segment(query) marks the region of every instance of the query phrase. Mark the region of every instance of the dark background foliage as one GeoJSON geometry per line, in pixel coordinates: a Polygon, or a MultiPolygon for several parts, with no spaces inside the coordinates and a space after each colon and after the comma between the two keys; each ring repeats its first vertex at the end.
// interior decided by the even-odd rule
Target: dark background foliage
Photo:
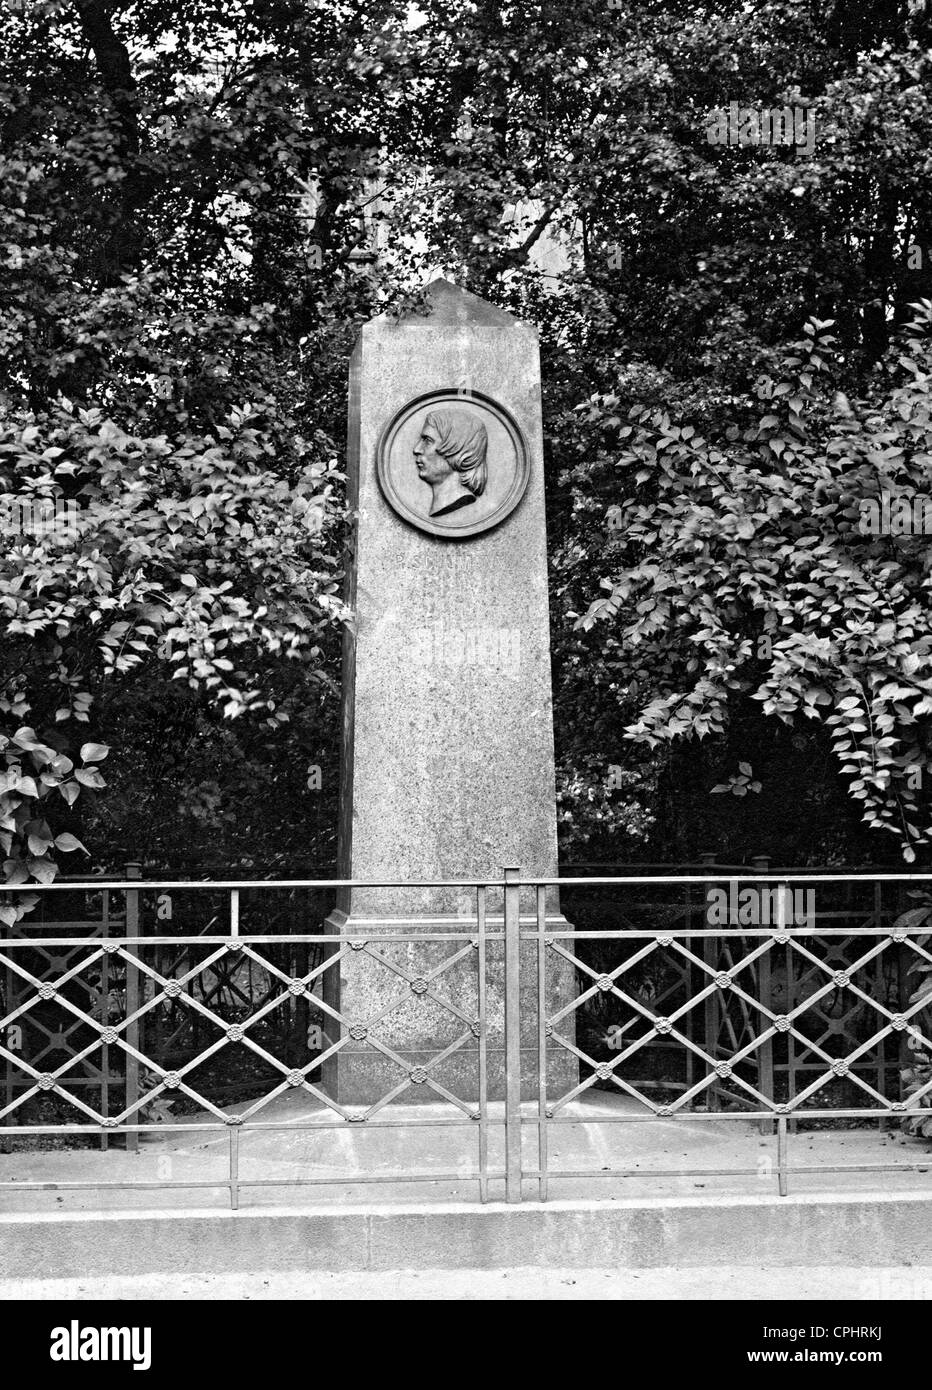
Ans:
{"type": "Polygon", "coordinates": [[[890,486],[924,487],[929,469],[927,302],[932,292],[932,25],[926,4],[495,4],[189,3],[23,0],[0,15],[0,425],[2,490],[76,499],[93,521],[77,545],[41,555],[13,546],[0,562],[0,719],[12,776],[3,806],[8,875],[42,876],[61,832],[77,832],[98,865],[132,857],[254,865],[259,872],[331,871],[334,862],[344,510],[341,493],[348,355],[363,320],[411,304],[427,271],[436,267],[540,327],[547,453],[560,826],[565,859],[688,860],[707,849],[734,863],[761,851],[786,864],[927,860],[929,652],[926,541],[861,536],[857,503],[890,486]],[[709,110],[733,102],[755,109],[797,104],[815,117],[815,149],[716,146],[705,136],[709,110]],[[112,750],[100,775],[70,776],[85,739],[112,750]],[[300,530],[293,498],[314,502],[318,525],[300,530]]]}

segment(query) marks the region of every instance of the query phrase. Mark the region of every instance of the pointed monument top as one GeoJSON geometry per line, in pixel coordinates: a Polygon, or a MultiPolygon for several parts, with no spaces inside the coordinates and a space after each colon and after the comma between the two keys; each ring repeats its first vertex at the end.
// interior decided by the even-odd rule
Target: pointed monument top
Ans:
{"type": "Polygon", "coordinates": [[[448,326],[465,325],[483,327],[514,327],[519,322],[512,315],[472,293],[443,278],[437,278],[426,287],[431,309],[429,315],[411,314],[404,319],[405,326],[448,326]]]}

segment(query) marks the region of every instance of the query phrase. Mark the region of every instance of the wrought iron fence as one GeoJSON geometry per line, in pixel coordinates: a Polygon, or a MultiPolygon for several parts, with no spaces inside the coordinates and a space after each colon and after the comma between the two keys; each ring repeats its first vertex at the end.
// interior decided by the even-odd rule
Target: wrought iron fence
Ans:
{"type": "MultiPolygon", "coordinates": [[[[901,921],[904,891],[932,888],[930,874],[727,874],[712,866],[695,875],[530,879],[513,868],[486,882],[194,881],[61,883],[8,891],[40,895],[40,907],[1,933],[0,1055],[7,1071],[0,1134],[19,1153],[38,1142],[139,1144],[140,1136],[225,1134],[225,1174],[171,1181],[62,1181],[55,1188],[225,1188],[235,1209],[243,1189],[346,1184],[473,1182],[481,1200],[547,1196],[560,1180],[634,1177],[635,1168],[593,1164],[568,1168],[553,1162],[554,1135],[565,1125],[632,1125],[689,1114],[713,1125],[751,1120],[776,1133],[778,1191],[811,1168],[789,1162],[790,1138],[798,1123],[881,1122],[932,1116],[932,1073],[905,1097],[900,1076],[912,1053],[932,1057],[927,995],[914,986],[932,967],[929,926],[918,909],[901,921]],[[280,1131],[321,1133],[345,1128],[456,1130],[457,1162],[447,1171],[407,1164],[387,1172],[248,1176],[239,1167],[242,1134],[280,1131]],[[371,929],[302,931],[337,887],[456,889],[470,904],[450,930],[416,930],[386,921],[371,929]],[[376,1054],[394,1080],[367,1104],[345,1104],[325,1087],[327,1068],[341,1052],[362,1047],[376,1054]],[[323,985],[352,958],[381,973],[377,1006],[359,1018],[334,1005],[323,985]],[[398,1020],[428,1006],[450,1025],[428,1058],[398,1040],[398,1020]],[[733,899],[750,886],[775,911],[767,922],[710,919],[711,889],[733,899]],[[94,923],[48,917],[49,899],[92,893],[100,911],[94,923]],[[276,1120],[276,1101],[303,1093],[319,1107],[307,1123],[276,1120]],[[819,910],[805,921],[792,921],[785,890],[818,890],[819,910]],[[579,1117],[579,1098],[608,1091],[625,1102],[615,1113],[579,1117]],[[412,1097],[434,1099],[445,1113],[421,1106],[399,1118],[397,1104],[412,1097]],[[555,888],[575,926],[552,914],[555,888]],[[600,897],[588,919],[582,901],[595,891],[600,897]],[[227,1067],[227,1093],[216,1087],[220,1063],[227,1067]],[[182,896],[199,907],[178,911],[182,896]]],[[[21,1192],[51,1184],[17,1177],[0,1188],[21,1192]]],[[[655,1170],[656,1177],[686,1178],[700,1169],[655,1170]]],[[[897,1170],[929,1170],[928,1156],[897,1170]]],[[[859,1164],[855,1172],[884,1171],[884,1164],[859,1164]]]]}
{"type": "MultiPolygon", "coordinates": [[[[586,967],[611,969],[625,943],[612,932],[621,928],[632,952],[638,945],[637,929],[663,934],[660,927],[677,928],[708,964],[728,971],[748,946],[741,932],[701,934],[707,923],[709,891],[728,892],[728,885],[759,885],[767,864],[750,878],[739,866],[714,865],[709,856],[708,877],[622,879],[590,878],[582,891],[571,887],[565,894],[567,916],[578,926],[600,934],[580,939],[586,967]]],[[[752,991],[771,1004],[779,1015],[808,998],[807,1021],[820,1027],[815,1038],[804,1041],[791,1031],[746,1056],[766,1094],[778,1099],[797,1092],[801,1078],[822,1068],[822,1059],[809,1042],[820,1043],[837,1061],[858,1049],[871,1025],[871,1011],[859,994],[839,988],[813,999],[823,982],[818,964],[788,947],[764,954],[751,963],[752,991]]],[[[738,994],[707,994],[701,1010],[687,1009],[687,1028],[699,1051],[684,1046],[671,1034],[658,1033],[628,1055],[639,1064],[638,1091],[691,1091],[703,1072],[703,1050],[721,1062],[754,1037],[756,1017],[738,994]]],[[[842,972],[857,947],[858,933],[891,925],[901,907],[900,881],[861,873],[838,879],[807,869],[788,879],[813,896],[811,948],[842,972]],[[819,892],[808,889],[818,874],[819,892]]],[[[701,989],[706,977],[691,949],[642,953],[624,969],[627,990],[652,1014],[663,1016],[676,1012],[701,989]]],[[[598,1043],[610,1031],[615,1050],[643,1016],[611,992],[590,998],[580,1015],[583,1034],[598,1043]]],[[[907,992],[904,953],[879,952],[860,974],[859,988],[897,1008],[907,992]]],[[[857,1052],[850,1070],[859,1075],[871,1074],[879,1091],[896,1084],[902,1061],[899,1037],[892,1034],[857,1052]]],[[[704,1097],[713,1109],[724,1103],[750,1104],[739,1090],[711,1081],[704,1097]]],[[[852,1089],[835,1083],[835,1093],[852,1089]]]]}

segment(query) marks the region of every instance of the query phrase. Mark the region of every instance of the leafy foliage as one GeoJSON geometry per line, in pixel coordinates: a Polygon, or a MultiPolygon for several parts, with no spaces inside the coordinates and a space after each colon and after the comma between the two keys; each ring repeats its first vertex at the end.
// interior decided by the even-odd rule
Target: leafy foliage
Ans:
{"type": "Polygon", "coordinates": [[[635,405],[619,414],[619,397],[597,397],[583,408],[599,454],[572,473],[585,505],[601,505],[596,484],[625,478],[625,502],[609,507],[603,593],[578,620],[581,628],[610,623],[605,645],[624,700],[629,682],[640,678],[642,709],[626,734],[653,747],[676,737],[722,735],[733,695],[760,700],[763,712],[790,724],[799,717],[826,721],[836,756],[868,823],[899,835],[910,862],[932,832],[920,776],[929,759],[927,715],[932,711],[932,638],[929,634],[928,550],[925,538],[861,535],[858,502],[886,491],[915,490],[927,475],[932,439],[929,405],[932,305],[924,301],[908,331],[908,355],[895,346],[883,364],[890,379],[853,404],[836,394],[829,325],[812,320],[775,375],[762,376],[740,415],[707,422],[704,433],[661,410],[635,405]]]}
{"type": "Polygon", "coordinates": [[[752,825],[784,854],[865,857],[853,808],[909,856],[927,850],[928,807],[909,767],[926,763],[927,614],[920,543],[858,533],[858,499],[926,478],[928,356],[924,302],[931,293],[929,20],[924,7],[790,3],[751,13],[717,5],[568,3],[528,5],[271,0],[266,4],[31,0],[0,15],[0,451],[3,497],[75,502],[82,518],[77,539],[14,545],[0,563],[0,726],[8,739],[23,727],[71,762],[86,735],[112,747],[106,799],[88,786],[55,833],[76,833],[98,856],[175,851],[187,842],[279,865],[308,850],[325,863],[333,841],[342,501],[340,485],[348,356],[361,321],[417,303],[416,286],[440,267],[541,328],[553,578],[554,662],[563,846],[692,854],[710,824],[740,851],[752,825]],[[814,149],[711,146],[705,135],[709,111],[729,106],[804,106],[816,123],[814,149]],[[709,797],[747,761],[759,794],[709,797]],[[328,763],[318,801],[305,788],[307,766],[328,763]]]}
{"type": "MultiPolygon", "coordinates": [[[[48,878],[53,851],[73,852],[73,835],[41,819],[37,802],[61,781],[64,813],[103,826],[95,794],[105,786],[95,768],[68,774],[87,727],[130,750],[164,738],[165,685],[181,683],[197,720],[243,717],[272,731],[316,705],[314,684],[333,690],[334,642],[339,623],[341,475],[328,415],[330,340],[347,338],[361,291],[353,276],[331,277],[317,300],[312,282],[296,303],[292,279],[278,281],[269,229],[283,207],[301,235],[293,196],[299,161],[310,158],[287,91],[261,61],[261,34],[247,14],[205,8],[183,19],[169,7],[133,16],[88,3],[39,5],[1,20],[8,42],[0,75],[0,107],[6,130],[0,238],[8,263],[0,299],[0,502],[5,520],[20,518],[0,556],[0,713],[44,780],[37,785],[11,762],[6,825],[7,876],[48,878]],[[74,509],[74,525],[30,526],[41,502],[74,509]],[[192,46],[183,53],[165,37],[179,24],[192,46]],[[316,397],[307,364],[320,352],[316,397]],[[227,55],[220,84],[214,40],[227,55]],[[129,690],[143,717],[127,718],[129,690]]],[[[134,757],[117,746],[117,803],[133,783],[134,757]]]]}

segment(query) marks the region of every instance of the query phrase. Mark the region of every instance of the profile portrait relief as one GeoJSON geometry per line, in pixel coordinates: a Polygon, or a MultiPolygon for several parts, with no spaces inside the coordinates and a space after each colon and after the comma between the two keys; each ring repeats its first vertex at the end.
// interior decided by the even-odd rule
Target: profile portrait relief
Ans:
{"type": "Polygon", "coordinates": [[[429,517],[439,517],[474,504],[485,490],[488,476],[487,458],[488,434],[485,425],[465,410],[452,408],[431,410],[424,420],[413,453],[418,476],[433,491],[429,517]]]}
{"type": "Polygon", "coordinates": [[[394,512],[410,525],[434,537],[458,541],[478,536],[503,522],[523,498],[530,474],[528,447],[520,426],[505,406],[474,388],[465,399],[459,387],[440,387],[416,396],[399,406],[383,424],[375,448],[376,473],[383,496],[394,512]]]}

